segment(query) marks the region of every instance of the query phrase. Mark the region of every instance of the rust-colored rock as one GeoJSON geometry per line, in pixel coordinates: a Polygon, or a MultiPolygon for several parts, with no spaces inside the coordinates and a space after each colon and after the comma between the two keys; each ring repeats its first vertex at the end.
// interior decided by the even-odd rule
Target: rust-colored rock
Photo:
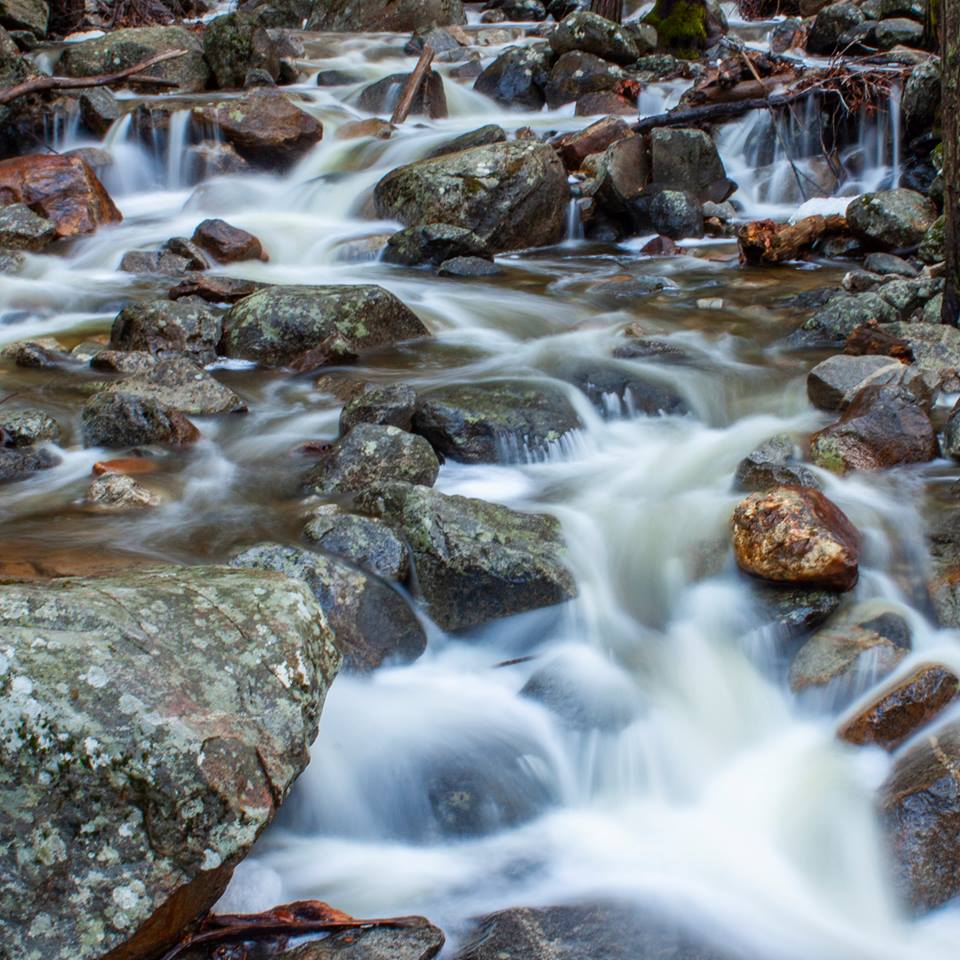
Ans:
{"type": "Polygon", "coordinates": [[[270,259],[264,251],[260,240],[255,236],[220,219],[208,219],[201,222],[196,228],[192,238],[195,243],[221,263],[229,263],[255,259],[266,262],[270,259]]]}
{"type": "Polygon", "coordinates": [[[838,732],[839,738],[858,745],[876,744],[888,750],[894,749],[940,713],[960,692],[960,679],[950,670],[939,664],[921,666],[907,677],[880,693],[872,702],[844,724],[838,732]]]}
{"type": "Polygon", "coordinates": [[[754,576],[773,582],[848,590],[858,581],[859,535],[845,514],[819,491],[797,487],[779,487],[767,492],[752,494],[740,502],[733,515],[733,544],[737,562],[741,569],[754,576]]]}
{"type": "Polygon", "coordinates": [[[60,238],[92,233],[103,224],[121,222],[122,215],[89,165],[78,156],[42,155],[30,155],[0,161],[0,204],[24,203],[37,213],[52,221],[60,238]]]}
{"type": "Polygon", "coordinates": [[[184,280],[168,291],[168,298],[175,301],[185,297],[196,296],[213,303],[235,303],[263,288],[265,284],[242,279],[211,275],[202,275],[194,279],[184,280]]]}
{"type": "Polygon", "coordinates": [[[615,116],[608,116],[580,130],[571,132],[563,135],[553,142],[567,169],[572,172],[579,170],[584,159],[591,154],[602,152],[613,143],[631,135],[631,131],[627,123],[615,116]]]}
{"type": "Polygon", "coordinates": [[[142,475],[152,473],[157,470],[157,461],[149,457],[127,457],[104,461],[97,461],[92,468],[92,473],[97,476],[109,474],[136,475],[142,475]]]}

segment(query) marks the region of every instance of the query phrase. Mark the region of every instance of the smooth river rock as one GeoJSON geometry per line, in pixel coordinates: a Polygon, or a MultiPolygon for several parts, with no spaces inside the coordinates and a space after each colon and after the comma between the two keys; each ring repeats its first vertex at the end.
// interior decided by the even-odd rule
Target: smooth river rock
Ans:
{"type": "Polygon", "coordinates": [[[179,940],[186,926],[212,906],[308,761],[325,695],[341,661],[322,611],[303,584],[275,574],[215,567],[160,567],[95,579],[70,579],[0,586],[0,617],[3,639],[0,678],[0,911],[5,920],[4,949],[11,956],[49,960],[125,960],[158,955],[179,940]]]}
{"type": "Polygon", "coordinates": [[[160,300],[135,302],[124,308],[115,318],[111,332],[110,346],[116,350],[145,352],[158,357],[169,355],[186,355],[201,365],[213,362],[222,331],[222,320],[195,298],[186,298],[178,301],[160,300]]]}

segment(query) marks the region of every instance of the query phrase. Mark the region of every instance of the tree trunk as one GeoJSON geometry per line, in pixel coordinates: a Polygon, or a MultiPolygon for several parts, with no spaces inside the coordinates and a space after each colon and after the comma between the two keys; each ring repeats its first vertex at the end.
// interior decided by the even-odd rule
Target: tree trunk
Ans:
{"type": "Polygon", "coordinates": [[[943,88],[942,130],[943,144],[943,176],[945,189],[946,241],[946,270],[942,322],[956,327],[960,318],[960,206],[960,103],[960,4],[955,0],[941,0],[939,29],[941,42],[943,88]]]}
{"type": "Polygon", "coordinates": [[[622,23],[623,7],[623,0],[591,0],[590,11],[616,23],[622,23]]]}

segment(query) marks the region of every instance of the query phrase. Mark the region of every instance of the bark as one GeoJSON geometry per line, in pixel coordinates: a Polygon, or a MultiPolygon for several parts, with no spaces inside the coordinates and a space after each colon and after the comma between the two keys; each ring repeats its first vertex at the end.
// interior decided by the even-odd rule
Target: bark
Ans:
{"type": "Polygon", "coordinates": [[[840,216],[825,217],[817,215],[805,218],[794,224],[778,224],[769,220],[750,222],[739,229],[738,236],[741,262],[752,264],[773,264],[800,259],[808,253],[819,239],[827,235],[844,232],[847,227],[845,218],[840,216]]]}
{"type": "Polygon", "coordinates": [[[396,107],[391,118],[391,124],[397,126],[403,123],[408,116],[414,100],[420,88],[424,82],[430,70],[435,53],[429,43],[424,48],[413,71],[409,76],[400,96],[396,107]]]}
{"type": "Polygon", "coordinates": [[[946,270],[942,322],[956,327],[960,318],[960,207],[960,94],[960,4],[955,0],[941,0],[939,29],[941,42],[943,88],[942,130],[943,156],[943,175],[945,190],[946,240],[946,270]]]}
{"type": "Polygon", "coordinates": [[[590,7],[590,11],[616,23],[621,23],[623,14],[623,0],[592,0],[590,7]]]}

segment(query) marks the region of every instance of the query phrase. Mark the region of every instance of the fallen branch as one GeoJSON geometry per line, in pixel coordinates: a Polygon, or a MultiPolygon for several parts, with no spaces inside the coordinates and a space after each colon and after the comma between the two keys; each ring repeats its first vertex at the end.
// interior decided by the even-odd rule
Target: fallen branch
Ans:
{"type": "Polygon", "coordinates": [[[435,53],[432,47],[427,43],[421,54],[414,69],[408,77],[390,121],[395,126],[401,125],[406,119],[411,109],[415,98],[426,78],[431,66],[435,53]]]}
{"type": "MultiPolygon", "coordinates": [[[[5,104],[25,95],[51,90],[80,89],[106,85],[113,82],[130,77],[152,66],[184,55],[188,51],[182,50],[176,50],[160,53],[148,58],[133,66],[113,73],[88,77],[74,78],[54,76],[44,76],[28,80],[0,92],[0,104],[5,104]]],[[[171,86],[175,86],[176,82],[154,77],[142,77],[137,81],[171,86]]]]}
{"type": "Polygon", "coordinates": [[[729,102],[714,103],[643,118],[631,128],[636,132],[643,133],[661,127],[694,125],[709,122],[721,122],[739,117],[754,110],[765,109],[775,109],[786,106],[806,97],[810,91],[806,90],[793,94],[729,102]]]}
{"type": "Polygon", "coordinates": [[[320,901],[310,900],[279,906],[260,914],[217,915],[211,914],[205,918],[198,933],[187,937],[165,954],[162,960],[171,960],[194,948],[213,944],[240,943],[260,939],[281,937],[290,938],[312,933],[329,933],[382,926],[402,927],[424,922],[418,917],[403,917],[384,919],[359,920],[320,901]]]}
{"type": "Polygon", "coordinates": [[[774,264],[800,259],[821,237],[844,232],[847,228],[846,218],[839,216],[827,217],[816,215],[801,220],[794,224],[778,224],[770,220],[764,220],[747,223],[737,231],[741,263],[756,264],[774,264]]]}

